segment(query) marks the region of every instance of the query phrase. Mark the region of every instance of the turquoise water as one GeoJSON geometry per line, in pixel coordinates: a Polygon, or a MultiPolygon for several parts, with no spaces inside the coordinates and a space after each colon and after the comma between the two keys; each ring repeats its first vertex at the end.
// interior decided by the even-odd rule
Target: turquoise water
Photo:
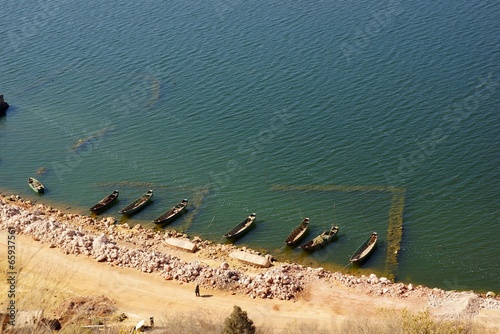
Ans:
{"type": "Polygon", "coordinates": [[[105,213],[125,222],[146,224],[183,198],[191,199],[190,213],[168,226],[215,241],[250,213],[257,212],[257,227],[235,243],[268,251],[279,259],[338,269],[345,267],[352,252],[375,230],[380,233],[379,247],[361,269],[348,267],[346,271],[384,274],[392,186],[405,190],[403,236],[398,265],[393,271],[399,280],[449,289],[499,291],[500,251],[494,236],[500,233],[499,179],[499,69],[500,3],[493,1],[459,1],[453,5],[424,1],[341,2],[307,1],[270,2],[217,0],[186,3],[143,1],[104,4],[94,1],[76,4],[68,1],[26,1],[21,4],[9,0],[3,6],[0,89],[11,107],[0,123],[0,187],[4,193],[15,193],[39,202],[88,213],[87,208],[115,189],[120,189],[120,203],[105,213]],[[339,240],[312,254],[282,247],[284,238],[305,217],[311,218],[310,238],[335,223],[341,226],[339,240]],[[154,203],[130,219],[120,216],[119,209],[151,188],[155,190],[154,203]],[[27,176],[35,176],[47,186],[47,193],[40,198],[27,187],[27,176]],[[275,185],[306,187],[310,190],[276,190],[275,185]],[[337,190],[319,191],[335,185],[337,190]]]}

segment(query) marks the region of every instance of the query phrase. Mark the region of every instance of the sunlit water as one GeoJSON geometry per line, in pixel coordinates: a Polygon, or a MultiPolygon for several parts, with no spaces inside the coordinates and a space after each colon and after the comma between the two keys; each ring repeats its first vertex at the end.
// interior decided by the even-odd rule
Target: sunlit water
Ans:
{"type": "Polygon", "coordinates": [[[267,251],[279,259],[338,270],[346,266],[351,253],[374,231],[380,232],[379,246],[361,269],[348,266],[345,271],[384,274],[392,193],[393,188],[405,190],[403,234],[398,266],[393,269],[397,279],[449,289],[499,290],[500,253],[495,236],[500,233],[499,196],[499,69],[500,3],[493,1],[460,1],[451,5],[428,1],[336,2],[205,1],[180,3],[145,1],[114,3],[55,1],[8,2],[2,6],[0,91],[11,105],[7,117],[0,119],[0,185],[3,193],[15,193],[41,203],[87,213],[90,206],[115,189],[120,190],[120,202],[105,213],[125,222],[153,227],[150,221],[184,197],[190,200],[190,211],[169,227],[222,243],[222,235],[252,212],[257,213],[257,227],[235,243],[267,251]],[[311,254],[283,247],[285,237],[305,216],[311,219],[310,239],[335,223],[341,226],[338,240],[311,254]],[[150,188],[155,192],[153,204],[131,218],[122,217],[117,211],[150,188]],[[38,197],[27,186],[27,177],[35,176],[47,186],[47,194],[38,197]]]}

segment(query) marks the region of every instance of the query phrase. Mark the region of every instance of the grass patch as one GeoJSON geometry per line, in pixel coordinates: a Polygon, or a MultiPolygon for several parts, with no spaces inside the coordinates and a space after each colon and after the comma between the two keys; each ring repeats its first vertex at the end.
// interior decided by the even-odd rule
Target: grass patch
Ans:
{"type": "MultiPolygon", "coordinates": [[[[256,325],[255,334],[300,334],[304,333],[327,334],[331,333],[346,334],[458,334],[492,334],[499,333],[498,329],[486,327],[469,320],[465,321],[438,321],[432,318],[429,311],[413,313],[407,310],[400,311],[385,309],[379,311],[379,316],[376,320],[361,317],[349,317],[339,324],[334,317],[329,323],[302,322],[296,321],[288,323],[282,328],[273,328],[268,325],[256,325]]],[[[232,314],[217,315],[207,311],[197,310],[187,314],[172,313],[165,316],[157,322],[156,327],[148,330],[148,334],[171,333],[182,334],[195,333],[218,334],[223,333],[226,319],[232,314]]],[[[132,327],[121,324],[115,324],[109,327],[95,328],[91,329],[82,327],[83,323],[66,323],[59,333],[64,334],[78,334],[95,333],[114,334],[131,333],[132,327]]],[[[23,334],[27,333],[40,334],[52,333],[47,325],[39,325],[36,329],[7,328],[3,333],[16,334],[23,334]]]]}

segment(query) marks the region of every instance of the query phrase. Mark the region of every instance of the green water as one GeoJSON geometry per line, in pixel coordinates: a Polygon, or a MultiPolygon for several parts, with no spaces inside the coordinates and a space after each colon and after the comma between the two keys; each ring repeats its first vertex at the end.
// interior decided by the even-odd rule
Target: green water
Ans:
{"type": "Polygon", "coordinates": [[[348,267],[346,271],[385,274],[391,187],[405,189],[403,236],[397,267],[391,269],[399,280],[449,289],[499,291],[500,251],[493,236],[500,232],[499,181],[499,119],[498,46],[500,5],[493,1],[462,1],[449,5],[427,1],[339,2],[306,1],[302,2],[211,1],[188,3],[140,1],[113,5],[94,2],[76,4],[65,1],[31,1],[21,4],[9,0],[4,6],[5,17],[0,34],[2,40],[0,90],[12,107],[0,122],[0,187],[3,193],[15,193],[38,202],[87,213],[90,206],[115,189],[120,190],[120,202],[105,213],[125,222],[153,227],[149,222],[184,197],[190,199],[190,212],[168,227],[220,242],[224,233],[252,212],[258,213],[256,228],[235,243],[271,252],[276,258],[335,269],[344,268],[351,254],[374,230],[380,233],[378,248],[361,269],[348,267]],[[335,223],[341,226],[338,240],[311,255],[282,246],[287,235],[305,217],[311,218],[311,238],[335,223]],[[121,217],[118,210],[151,188],[155,191],[153,204],[131,218],[121,217]],[[35,176],[47,186],[47,194],[38,197],[27,187],[27,177],[35,176]],[[301,190],[275,190],[275,185],[306,187],[301,190]],[[339,186],[330,192],[317,189],[339,186]]]}

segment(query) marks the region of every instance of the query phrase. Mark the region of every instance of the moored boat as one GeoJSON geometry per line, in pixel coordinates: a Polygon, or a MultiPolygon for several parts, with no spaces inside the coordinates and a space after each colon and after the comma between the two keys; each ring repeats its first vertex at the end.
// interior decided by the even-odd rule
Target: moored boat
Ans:
{"type": "Polygon", "coordinates": [[[43,193],[45,192],[45,188],[43,184],[39,181],[36,179],[32,177],[29,177],[28,179],[28,183],[29,185],[32,189],[33,190],[38,193],[43,193]]]}
{"type": "Polygon", "coordinates": [[[378,238],[378,236],[377,232],[372,232],[372,233],[368,239],[359,247],[351,257],[350,260],[351,263],[356,262],[360,262],[370,255],[373,251],[377,242],[378,238]]]}
{"type": "Polygon", "coordinates": [[[167,211],[155,219],[154,218],[153,223],[158,224],[165,224],[171,222],[176,219],[184,213],[188,204],[188,200],[187,199],[183,199],[183,200],[167,211]]]}
{"type": "Polygon", "coordinates": [[[117,199],[119,195],[119,191],[115,190],[109,195],[104,198],[90,208],[90,211],[97,213],[105,210],[114,204],[117,199]]]}
{"type": "Polygon", "coordinates": [[[337,235],[339,228],[337,225],[332,225],[332,227],[328,230],[323,232],[319,235],[313,239],[300,246],[301,249],[306,251],[310,251],[315,249],[321,246],[323,246],[328,242],[330,241],[337,235]]]}
{"type": "Polygon", "coordinates": [[[153,190],[148,190],[148,192],[125,207],[119,211],[122,215],[123,214],[129,215],[136,212],[141,209],[147,204],[149,203],[153,195],[153,190]]]}
{"type": "Polygon", "coordinates": [[[245,219],[229,231],[223,235],[225,236],[223,237],[230,239],[234,239],[239,237],[246,233],[254,224],[255,223],[256,215],[255,213],[252,213],[245,219]]]}
{"type": "Polygon", "coordinates": [[[309,226],[309,218],[305,218],[290,234],[285,240],[285,244],[289,246],[292,246],[302,239],[307,231],[309,226]]]}

